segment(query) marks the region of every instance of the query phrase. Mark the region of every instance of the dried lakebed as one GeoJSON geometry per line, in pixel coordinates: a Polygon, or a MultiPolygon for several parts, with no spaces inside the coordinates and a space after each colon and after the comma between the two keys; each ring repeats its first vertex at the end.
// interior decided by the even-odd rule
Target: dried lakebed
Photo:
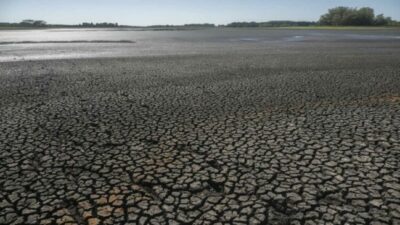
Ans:
{"type": "Polygon", "coordinates": [[[363,41],[358,43],[304,43],[271,51],[242,51],[236,54],[215,53],[211,54],[191,54],[179,56],[152,56],[129,58],[75,59],[36,61],[2,62],[0,68],[0,224],[269,224],[387,224],[400,225],[400,47],[398,42],[363,41]]]}

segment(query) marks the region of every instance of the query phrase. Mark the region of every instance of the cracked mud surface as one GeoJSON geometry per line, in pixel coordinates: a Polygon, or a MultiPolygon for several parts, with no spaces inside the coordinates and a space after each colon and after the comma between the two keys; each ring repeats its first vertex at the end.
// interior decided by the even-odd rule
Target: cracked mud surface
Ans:
{"type": "Polygon", "coordinates": [[[329,45],[300,44],[281,51],[247,53],[231,55],[223,54],[104,59],[90,59],[0,63],[0,224],[284,224],[387,224],[400,225],[400,42],[364,42],[359,43],[336,43],[329,45]]]}

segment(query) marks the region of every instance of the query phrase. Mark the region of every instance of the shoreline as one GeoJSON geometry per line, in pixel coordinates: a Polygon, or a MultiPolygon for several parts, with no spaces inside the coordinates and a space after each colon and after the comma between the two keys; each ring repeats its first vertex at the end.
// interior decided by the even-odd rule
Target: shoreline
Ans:
{"type": "Polygon", "coordinates": [[[281,27],[212,27],[214,28],[206,27],[202,28],[194,27],[135,27],[117,27],[111,28],[103,27],[0,27],[0,31],[32,30],[51,30],[62,29],[95,30],[99,30],[122,31],[130,31],[128,30],[137,31],[181,31],[204,30],[215,30],[232,29],[243,30],[247,29],[256,30],[274,30],[278,29],[293,30],[400,30],[400,26],[283,26],[281,27]]]}

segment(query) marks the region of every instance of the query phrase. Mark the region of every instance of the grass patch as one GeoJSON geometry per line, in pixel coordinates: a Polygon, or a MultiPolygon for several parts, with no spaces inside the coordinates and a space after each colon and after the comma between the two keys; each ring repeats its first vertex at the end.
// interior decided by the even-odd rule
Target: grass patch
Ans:
{"type": "Polygon", "coordinates": [[[294,26],[290,27],[280,27],[277,29],[286,29],[305,30],[379,30],[396,29],[400,29],[400,27],[394,26],[294,26]]]}

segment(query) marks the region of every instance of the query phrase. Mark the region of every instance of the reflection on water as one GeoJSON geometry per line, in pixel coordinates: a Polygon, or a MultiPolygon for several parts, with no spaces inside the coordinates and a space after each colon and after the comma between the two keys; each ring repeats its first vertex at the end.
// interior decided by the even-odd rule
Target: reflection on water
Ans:
{"type": "Polygon", "coordinates": [[[287,38],[284,40],[289,41],[301,41],[305,40],[305,36],[294,36],[292,37],[287,38]]]}
{"type": "Polygon", "coordinates": [[[24,30],[0,31],[0,61],[7,61],[29,59],[42,59],[88,57],[136,56],[154,55],[222,53],[232,51],[236,52],[245,51],[261,51],[291,45],[300,45],[311,42],[317,43],[343,42],[356,40],[369,41],[400,41],[400,30],[359,30],[355,31],[325,30],[299,30],[277,29],[216,29],[181,31],[140,31],[132,29],[47,29],[45,30],[24,30]]]}
{"type": "Polygon", "coordinates": [[[245,38],[241,38],[238,40],[243,41],[256,42],[261,40],[258,38],[252,38],[249,37],[245,38]]]}
{"type": "Polygon", "coordinates": [[[135,43],[134,41],[124,40],[119,40],[115,41],[111,40],[75,40],[71,41],[24,41],[6,42],[0,42],[0,45],[20,44],[56,44],[75,43],[135,43]]]}

